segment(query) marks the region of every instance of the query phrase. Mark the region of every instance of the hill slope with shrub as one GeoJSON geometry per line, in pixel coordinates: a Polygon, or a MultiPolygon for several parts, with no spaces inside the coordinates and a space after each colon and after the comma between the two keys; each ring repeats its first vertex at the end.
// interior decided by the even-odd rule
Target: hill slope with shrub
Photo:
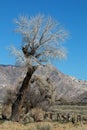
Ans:
{"type": "MultiPolygon", "coordinates": [[[[32,76],[32,77],[30,81],[30,89],[28,94],[30,99],[32,95],[33,96],[34,96],[32,103],[33,102],[37,99],[37,102],[39,102],[39,103],[46,99],[50,99],[50,96],[53,95],[53,101],[54,99],[56,104],[60,104],[62,102],[66,103],[67,102],[71,102],[76,103],[80,102],[85,103],[87,102],[87,81],[79,80],[73,77],[66,75],[62,73],[51,65],[46,65],[44,66],[38,66],[36,70],[32,76]],[[38,101],[39,99],[41,101],[38,101]],[[48,87],[49,89],[46,88],[48,87]],[[45,86],[45,90],[44,88],[45,86]],[[42,92],[42,96],[41,94],[42,92]]],[[[11,65],[7,66],[1,65],[0,68],[0,98],[2,101],[6,94],[6,91],[9,89],[15,89],[20,82],[22,82],[22,81],[25,76],[25,72],[26,72],[25,68],[22,67],[10,66],[11,65]]]]}

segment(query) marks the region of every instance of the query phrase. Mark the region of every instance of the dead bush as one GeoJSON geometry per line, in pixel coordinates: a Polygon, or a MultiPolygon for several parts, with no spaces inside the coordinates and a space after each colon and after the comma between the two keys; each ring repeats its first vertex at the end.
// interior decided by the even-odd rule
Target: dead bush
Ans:
{"type": "Polygon", "coordinates": [[[7,89],[6,96],[5,94],[4,100],[2,106],[2,118],[9,119],[10,119],[11,114],[12,110],[12,105],[16,99],[19,91],[19,89],[21,85],[21,81],[19,79],[18,82],[15,88],[15,86],[11,87],[13,86],[8,87],[11,89],[7,89]]]}
{"type": "Polygon", "coordinates": [[[14,101],[16,97],[16,90],[8,89],[6,95],[4,99],[4,103],[3,104],[5,105],[12,104],[14,101]]]}
{"type": "Polygon", "coordinates": [[[38,121],[43,121],[44,120],[44,116],[45,112],[40,108],[33,108],[30,113],[30,116],[34,118],[35,121],[40,122],[38,121]]]}

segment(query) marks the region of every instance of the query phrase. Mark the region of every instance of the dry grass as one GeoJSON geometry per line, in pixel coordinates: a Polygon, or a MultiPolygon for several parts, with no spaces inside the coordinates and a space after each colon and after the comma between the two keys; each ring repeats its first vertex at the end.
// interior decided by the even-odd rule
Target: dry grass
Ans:
{"type": "Polygon", "coordinates": [[[25,126],[21,124],[13,122],[10,122],[6,121],[6,122],[0,125],[0,130],[37,130],[36,126],[35,125],[30,123],[29,125],[25,126]]]}
{"type": "Polygon", "coordinates": [[[26,125],[23,125],[15,122],[7,121],[1,124],[0,125],[0,130],[39,130],[37,129],[38,127],[36,126],[42,126],[43,128],[43,125],[45,129],[45,126],[49,125],[50,126],[50,130],[87,130],[87,124],[82,124],[74,125],[70,123],[61,124],[56,122],[52,123],[47,122],[37,123],[30,123],[26,125]]]}
{"type": "Polygon", "coordinates": [[[74,125],[72,123],[58,124],[58,123],[53,126],[56,127],[52,129],[55,130],[87,130],[87,125],[80,124],[74,125]]]}
{"type": "Polygon", "coordinates": [[[52,106],[52,110],[53,110],[60,113],[68,113],[73,112],[77,114],[78,114],[78,113],[83,115],[87,115],[87,105],[54,105],[56,106],[52,106]]]}
{"type": "MultiPolygon", "coordinates": [[[[45,129],[46,128],[45,125],[46,127],[49,123],[50,126],[54,126],[52,128],[52,130],[87,130],[87,124],[80,124],[74,125],[71,123],[66,123],[62,124],[57,122],[51,122],[53,123],[49,122],[45,122],[39,123],[41,122],[35,123],[30,123],[25,125],[14,122],[9,121],[5,121],[5,122],[0,124],[0,130],[38,130],[37,127],[38,125],[43,127],[43,125],[45,129]]],[[[67,111],[70,112],[80,113],[81,114],[87,116],[87,106],[83,106],[73,105],[74,106],[70,105],[58,105],[60,106],[55,107],[57,106],[54,106],[54,111],[55,111],[59,112],[64,113],[62,112],[67,113],[67,111]]],[[[1,114],[1,109],[0,112],[1,114]]]]}

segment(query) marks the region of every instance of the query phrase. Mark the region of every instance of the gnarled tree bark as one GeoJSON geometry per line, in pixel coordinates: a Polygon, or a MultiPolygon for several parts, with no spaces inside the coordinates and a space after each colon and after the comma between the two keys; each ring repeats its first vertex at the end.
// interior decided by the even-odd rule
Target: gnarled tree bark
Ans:
{"type": "Polygon", "coordinates": [[[29,82],[33,73],[34,73],[35,69],[35,67],[32,67],[32,66],[28,68],[26,75],[24,79],[21,87],[18,94],[17,98],[14,103],[13,102],[12,109],[11,120],[14,121],[18,121],[19,122],[21,117],[20,117],[22,113],[22,108],[24,104],[26,96],[26,93],[29,88],[29,82]]]}

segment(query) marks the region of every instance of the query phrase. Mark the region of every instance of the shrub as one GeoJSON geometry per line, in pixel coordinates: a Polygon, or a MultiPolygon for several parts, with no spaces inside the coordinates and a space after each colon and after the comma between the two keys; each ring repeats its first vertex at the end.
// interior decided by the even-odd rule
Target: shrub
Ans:
{"type": "Polygon", "coordinates": [[[52,129],[52,125],[47,123],[47,124],[42,123],[37,125],[37,130],[51,130],[52,129]]]}
{"type": "Polygon", "coordinates": [[[40,122],[38,121],[43,121],[44,119],[44,111],[40,108],[33,108],[30,113],[30,114],[34,119],[35,121],[40,122]]]}
{"type": "Polygon", "coordinates": [[[6,119],[10,119],[11,114],[12,110],[12,105],[15,101],[17,97],[19,90],[19,89],[21,86],[22,82],[22,78],[18,79],[18,81],[16,85],[14,86],[9,86],[9,89],[7,89],[6,95],[5,95],[2,107],[2,118],[6,119]]]}

